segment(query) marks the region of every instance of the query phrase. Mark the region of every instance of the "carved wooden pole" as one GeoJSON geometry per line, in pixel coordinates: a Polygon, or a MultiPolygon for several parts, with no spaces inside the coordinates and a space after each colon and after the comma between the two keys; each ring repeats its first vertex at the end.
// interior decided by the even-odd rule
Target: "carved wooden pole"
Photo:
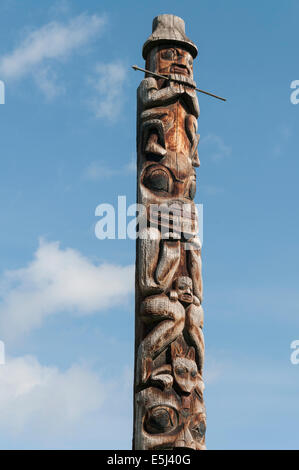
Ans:
{"type": "Polygon", "coordinates": [[[205,450],[206,417],[203,396],[204,387],[202,377],[204,354],[201,261],[201,245],[197,235],[197,217],[194,202],[196,187],[195,167],[199,167],[197,148],[199,137],[197,133],[197,119],[199,115],[199,106],[193,79],[193,60],[197,54],[197,46],[185,36],[185,23],[181,18],[171,15],[160,15],[153,20],[153,32],[143,47],[143,56],[146,62],[145,68],[152,72],[177,79],[180,83],[146,74],[138,89],[137,98],[137,198],[143,209],[140,213],[136,251],[135,381],[134,388],[134,426],[133,449],[171,449],[179,447],[205,450]]]}

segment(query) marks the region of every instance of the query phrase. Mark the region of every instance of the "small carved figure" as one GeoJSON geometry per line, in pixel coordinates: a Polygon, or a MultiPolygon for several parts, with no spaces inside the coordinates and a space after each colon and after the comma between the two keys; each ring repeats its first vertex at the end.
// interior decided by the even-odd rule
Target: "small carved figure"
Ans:
{"type": "Polygon", "coordinates": [[[154,380],[157,380],[167,388],[171,382],[171,378],[167,377],[167,368],[163,367],[159,372],[155,371],[153,376],[153,360],[173,342],[185,329],[186,335],[196,351],[196,362],[198,367],[198,371],[201,377],[202,372],[204,352],[204,344],[203,335],[201,330],[203,325],[203,311],[200,305],[199,299],[193,295],[193,286],[192,279],[186,276],[180,276],[173,282],[173,287],[167,294],[163,293],[159,295],[150,296],[145,298],[141,306],[141,317],[143,321],[151,330],[142,341],[139,346],[137,357],[137,368],[136,372],[138,385],[146,383],[150,377],[154,380]]]}
{"type": "Polygon", "coordinates": [[[181,236],[184,234],[179,234],[179,240],[175,232],[165,233],[165,239],[162,239],[161,231],[157,228],[153,227],[148,227],[141,232],[138,241],[139,249],[144,255],[139,264],[139,285],[143,296],[161,292],[166,292],[173,280],[175,274],[181,261],[183,243],[184,255],[188,260],[188,264],[187,269],[193,283],[194,293],[201,304],[202,301],[202,287],[201,264],[201,244],[197,236],[195,236],[187,241],[181,236]]]}
{"type": "Polygon", "coordinates": [[[148,70],[185,82],[183,84],[151,77],[147,77],[141,82],[138,93],[143,142],[142,147],[148,159],[160,160],[166,155],[168,150],[187,153],[194,166],[199,166],[197,147],[200,136],[196,134],[197,128],[197,119],[199,115],[199,108],[198,99],[194,88],[195,84],[193,80],[193,58],[189,51],[183,47],[166,47],[162,45],[153,48],[149,53],[147,64],[148,70]],[[178,128],[183,137],[178,148],[177,134],[178,128]]]}

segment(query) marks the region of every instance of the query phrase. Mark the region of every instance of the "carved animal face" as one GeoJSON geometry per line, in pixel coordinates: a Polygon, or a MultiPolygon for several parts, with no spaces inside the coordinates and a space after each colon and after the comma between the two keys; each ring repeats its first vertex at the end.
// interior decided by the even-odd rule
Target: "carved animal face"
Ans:
{"type": "Polygon", "coordinates": [[[196,396],[190,396],[189,406],[186,408],[175,395],[167,395],[158,389],[150,387],[137,394],[136,399],[140,407],[137,412],[142,413],[140,417],[143,424],[141,430],[136,435],[137,440],[136,444],[138,449],[171,449],[175,447],[183,447],[197,450],[201,450],[205,449],[205,437],[206,423],[205,410],[204,406],[196,396]]]}
{"type": "Polygon", "coordinates": [[[182,303],[187,304],[191,304],[193,301],[193,284],[192,279],[186,276],[181,276],[175,280],[174,284],[174,288],[178,295],[178,298],[182,303]]]}
{"type": "Polygon", "coordinates": [[[191,54],[187,51],[181,48],[175,47],[163,47],[158,50],[156,58],[156,68],[157,72],[165,75],[172,74],[176,74],[185,76],[191,79],[193,78],[193,58],[191,54]]]}
{"type": "Polygon", "coordinates": [[[199,381],[199,377],[196,362],[185,358],[176,358],[173,362],[173,372],[175,380],[177,384],[182,391],[186,393],[191,393],[194,388],[198,385],[199,381]]]}
{"type": "Polygon", "coordinates": [[[192,346],[185,355],[178,345],[172,344],[171,347],[172,365],[174,378],[176,383],[181,391],[185,393],[190,394],[194,388],[200,388],[201,379],[195,360],[195,352],[192,346]]]}
{"type": "MultiPolygon", "coordinates": [[[[192,418],[181,420],[178,410],[171,406],[163,405],[159,405],[149,409],[145,421],[146,432],[156,436],[163,433],[166,437],[170,432],[174,435],[177,430],[177,434],[173,441],[174,447],[186,447],[194,449],[197,449],[197,441],[202,442],[204,438],[206,429],[205,417],[202,415],[196,415],[192,418]]],[[[161,440],[163,441],[163,436],[161,440]]]]}

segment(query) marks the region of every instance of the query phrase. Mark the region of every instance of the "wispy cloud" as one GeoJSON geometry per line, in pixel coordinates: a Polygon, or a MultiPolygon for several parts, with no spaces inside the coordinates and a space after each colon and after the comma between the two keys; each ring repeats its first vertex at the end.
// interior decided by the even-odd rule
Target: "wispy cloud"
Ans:
{"type": "Polygon", "coordinates": [[[136,162],[132,159],[125,165],[121,167],[108,167],[105,163],[101,161],[93,162],[87,167],[83,174],[84,178],[90,181],[99,181],[103,179],[110,178],[114,176],[128,174],[128,175],[136,172],[136,162]]]}
{"type": "Polygon", "coordinates": [[[44,94],[46,98],[50,100],[54,98],[64,92],[65,90],[64,86],[58,83],[57,75],[53,69],[48,66],[44,67],[36,70],[36,71],[33,75],[34,80],[37,85],[44,94]]]}
{"type": "Polygon", "coordinates": [[[230,146],[226,145],[221,137],[213,134],[209,134],[203,138],[200,142],[200,149],[201,153],[205,155],[214,161],[218,161],[222,159],[231,155],[232,150],[230,146]]]}
{"type": "Polygon", "coordinates": [[[106,166],[103,162],[99,161],[97,162],[92,162],[86,169],[84,173],[84,178],[91,181],[97,181],[115,176],[115,175],[120,174],[120,170],[119,169],[106,166]]]}
{"type": "Polygon", "coordinates": [[[100,408],[104,400],[106,387],[100,381],[96,373],[81,365],[74,365],[64,371],[60,371],[56,366],[42,366],[34,356],[25,356],[16,358],[10,358],[5,365],[1,366],[0,383],[0,431],[14,435],[21,433],[27,433],[29,428],[31,433],[43,432],[45,438],[48,434],[58,435],[69,430],[73,430],[87,415],[96,411],[100,408]]]}
{"type": "Polygon", "coordinates": [[[58,92],[53,93],[56,86],[51,74],[56,61],[66,59],[73,53],[103,32],[106,21],[105,16],[81,14],[64,23],[54,21],[30,32],[16,48],[11,52],[5,55],[0,61],[0,74],[6,81],[22,79],[27,76],[32,76],[43,92],[50,98],[58,92]]]}
{"type": "Polygon", "coordinates": [[[89,104],[96,117],[106,119],[112,122],[116,121],[122,112],[125,100],[124,85],[127,74],[127,67],[119,61],[108,63],[99,63],[96,65],[94,75],[89,78],[89,82],[93,89],[93,95],[90,99],[89,104]]]}
{"type": "Polygon", "coordinates": [[[131,174],[136,172],[136,159],[132,159],[125,165],[120,167],[118,166],[110,167],[105,164],[105,162],[99,161],[92,162],[86,169],[83,174],[85,179],[92,181],[97,181],[119,175],[131,174]]]}
{"type": "Polygon", "coordinates": [[[1,449],[4,445],[14,448],[26,448],[43,449],[98,448],[113,449],[116,443],[121,448],[130,448],[130,433],[132,418],[132,367],[117,370],[117,375],[108,381],[103,379],[99,373],[82,364],[74,364],[65,370],[52,365],[46,366],[40,363],[36,357],[27,355],[8,359],[5,365],[0,367],[0,423],[1,449]]]}
{"type": "Polygon", "coordinates": [[[122,303],[127,299],[129,294],[133,292],[134,282],[134,266],[119,266],[108,264],[96,265],[77,251],[69,248],[64,250],[60,248],[59,243],[41,242],[35,254],[34,258],[27,267],[5,272],[0,281],[0,326],[1,336],[3,340],[13,339],[40,326],[45,318],[51,315],[63,312],[69,312],[78,315],[84,315],[94,313],[122,303]]]}

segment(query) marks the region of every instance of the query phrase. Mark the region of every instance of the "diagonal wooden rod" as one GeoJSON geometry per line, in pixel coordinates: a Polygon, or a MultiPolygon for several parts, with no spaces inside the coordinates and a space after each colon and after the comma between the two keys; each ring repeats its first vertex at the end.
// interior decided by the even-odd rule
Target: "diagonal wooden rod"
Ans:
{"type": "Polygon", "coordinates": [[[186,82],[182,80],[172,78],[167,76],[152,72],[148,70],[139,67],[133,64],[132,68],[136,71],[138,70],[151,75],[158,78],[162,78],[171,81],[182,84],[183,85],[188,86],[195,89],[195,90],[199,92],[218,99],[223,101],[227,101],[226,99],[219,96],[203,90],[197,88],[186,82]]]}

